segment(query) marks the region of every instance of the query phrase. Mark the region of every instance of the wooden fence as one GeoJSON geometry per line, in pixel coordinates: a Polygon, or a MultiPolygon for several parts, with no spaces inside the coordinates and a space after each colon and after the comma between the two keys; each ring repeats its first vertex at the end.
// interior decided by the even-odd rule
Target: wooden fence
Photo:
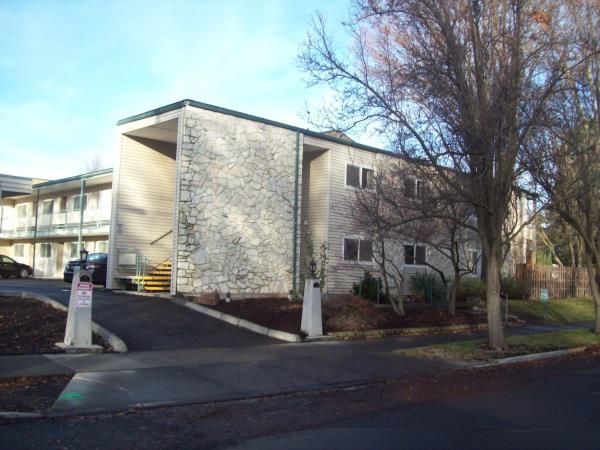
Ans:
{"type": "Polygon", "coordinates": [[[589,282],[587,270],[582,268],[542,266],[532,266],[524,264],[518,264],[516,267],[516,279],[526,283],[529,291],[529,298],[534,299],[540,299],[540,293],[541,289],[547,289],[549,298],[583,297],[590,296],[589,282]]]}

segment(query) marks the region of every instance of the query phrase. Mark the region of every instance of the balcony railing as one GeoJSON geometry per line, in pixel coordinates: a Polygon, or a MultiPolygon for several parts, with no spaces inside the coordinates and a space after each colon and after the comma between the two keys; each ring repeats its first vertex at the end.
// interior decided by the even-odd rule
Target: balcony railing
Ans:
{"type": "MultiPolygon", "coordinates": [[[[46,214],[40,214],[38,217],[37,230],[37,237],[61,236],[77,234],[79,229],[80,215],[79,211],[63,211],[58,213],[46,214]]],[[[0,237],[7,238],[20,238],[33,237],[35,226],[35,217],[28,217],[4,219],[0,233],[0,237]]],[[[107,233],[110,225],[110,211],[103,209],[89,209],[84,211],[83,218],[83,234],[92,234],[107,233]]]]}

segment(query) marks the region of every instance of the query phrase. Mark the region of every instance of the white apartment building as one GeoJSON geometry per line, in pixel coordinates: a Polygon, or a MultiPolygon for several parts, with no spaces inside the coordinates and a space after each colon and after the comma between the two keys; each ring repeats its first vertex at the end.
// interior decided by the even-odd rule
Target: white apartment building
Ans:
{"type": "Polygon", "coordinates": [[[79,258],[79,244],[91,252],[107,252],[109,235],[112,193],[112,168],[51,181],[37,180],[0,175],[0,254],[9,256],[19,262],[27,264],[34,268],[34,276],[42,278],[62,278],[64,266],[69,260],[79,258]],[[29,180],[29,190],[18,190],[6,187],[10,180],[20,181],[25,186],[29,180]]]}

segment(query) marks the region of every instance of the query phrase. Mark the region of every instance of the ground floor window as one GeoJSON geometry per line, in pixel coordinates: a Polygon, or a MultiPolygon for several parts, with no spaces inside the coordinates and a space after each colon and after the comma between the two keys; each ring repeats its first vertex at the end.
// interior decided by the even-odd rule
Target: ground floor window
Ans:
{"type": "Polygon", "coordinates": [[[108,245],[108,241],[100,241],[96,242],[96,250],[94,250],[98,253],[107,253],[108,245]]]}
{"type": "Polygon", "coordinates": [[[24,244],[14,244],[13,249],[13,253],[14,257],[24,257],[24,244]]]}
{"type": "Polygon", "coordinates": [[[404,256],[406,265],[426,265],[426,247],[422,245],[414,244],[410,244],[408,245],[404,245],[404,256]]]}
{"type": "Polygon", "coordinates": [[[79,256],[79,252],[78,243],[76,242],[73,242],[69,243],[69,258],[75,258],[79,256]]]}
{"type": "Polygon", "coordinates": [[[344,238],[344,244],[343,259],[346,261],[350,261],[373,262],[373,242],[369,240],[357,238],[344,238]]]}
{"type": "Polygon", "coordinates": [[[40,257],[45,258],[50,258],[52,255],[52,244],[50,243],[41,243],[40,246],[40,257]]]}

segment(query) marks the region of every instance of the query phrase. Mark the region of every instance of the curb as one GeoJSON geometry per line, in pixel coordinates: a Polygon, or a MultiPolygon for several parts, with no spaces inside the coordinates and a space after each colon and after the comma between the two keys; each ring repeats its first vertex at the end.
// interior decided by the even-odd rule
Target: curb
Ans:
{"type": "Polygon", "coordinates": [[[46,414],[40,413],[25,412],[11,411],[0,411],[0,419],[37,419],[48,416],[46,414]]]}
{"type": "MultiPolygon", "coordinates": [[[[100,336],[104,341],[108,342],[117,353],[128,353],[128,348],[122,339],[102,326],[93,321],[91,324],[92,328],[92,331],[100,336]]],[[[0,296],[19,296],[22,298],[31,298],[43,302],[52,306],[57,309],[67,312],[68,308],[59,302],[48,297],[36,293],[24,291],[0,291],[0,296]]]]}
{"type": "Polygon", "coordinates": [[[175,303],[206,315],[218,320],[246,329],[250,331],[287,342],[296,343],[302,342],[302,338],[298,335],[278,330],[271,329],[244,319],[209,308],[208,307],[177,298],[172,298],[171,302],[175,303]]]}
{"type": "Polygon", "coordinates": [[[436,334],[455,333],[465,331],[483,331],[487,330],[487,324],[468,324],[464,325],[455,325],[435,327],[423,327],[405,328],[385,329],[377,330],[355,331],[328,332],[328,335],[336,339],[346,339],[394,336],[414,336],[436,334]]]}
{"type": "Polygon", "coordinates": [[[528,362],[556,358],[573,354],[581,353],[587,350],[589,348],[584,346],[585,347],[575,347],[570,349],[558,350],[546,352],[503,358],[490,363],[473,366],[475,368],[480,368],[497,366],[517,363],[524,362],[528,362]]]}

